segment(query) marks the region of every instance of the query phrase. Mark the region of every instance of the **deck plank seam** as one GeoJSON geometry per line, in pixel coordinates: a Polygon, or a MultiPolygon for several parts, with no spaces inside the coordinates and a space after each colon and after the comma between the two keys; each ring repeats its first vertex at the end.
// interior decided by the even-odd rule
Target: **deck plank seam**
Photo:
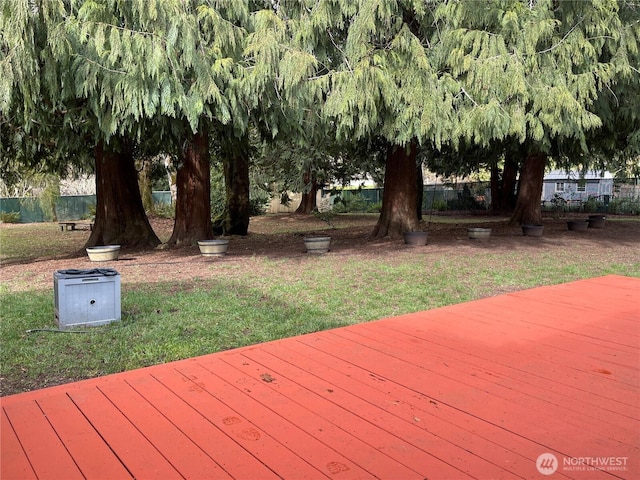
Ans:
{"type": "MultiPolygon", "coordinates": [[[[415,367],[424,372],[437,375],[445,379],[461,385],[467,388],[470,388],[485,395],[499,399],[506,402],[515,407],[519,406],[519,402],[517,403],[507,397],[486,391],[485,391],[467,383],[465,383],[455,378],[448,377],[438,372],[434,372],[426,369],[419,365],[415,365],[399,358],[399,360],[405,364],[405,367],[410,366],[415,367]]],[[[578,431],[582,431],[583,425],[580,418],[571,417],[570,423],[565,415],[563,419],[565,425],[569,425],[578,431]]],[[[374,349],[367,345],[360,345],[356,342],[350,341],[351,344],[355,346],[371,350],[375,352],[380,353],[378,350],[374,349]]],[[[336,336],[341,337],[337,331],[326,332],[331,336],[336,336]]],[[[389,377],[379,373],[375,373],[388,381],[393,381],[389,377]]],[[[413,391],[420,393],[417,389],[413,391]]],[[[444,403],[441,398],[440,400],[443,404],[444,403]]]]}
{"type": "MultiPolygon", "coordinates": [[[[562,386],[570,389],[582,395],[596,396],[608,402],[614,402],[618,403],[622,406],[634,408],[640,413],[640,407],[637,402],[631,403],[625,403],[588,390],[582,389],[572,384],[562,382],[558,380],[557,376],[550,378],[547,376],[543,376],[531,371],[518,368],[506,363],[503,363],[495,357],[490,359],[470,352],[470,349],[465,352],[452,348],[450,342],[446,342],[438,343],[424,337],[416,335],[415,338],[431,345],[436,345],[440,348],[466,355],[475,359],[494,364],[518,374],[520,381],[531,386],[536,386],[536,384],[522,379],[521,375],[529,376],[547,381],[553,381],[562,386]]],[[[631,389],[640,391],[637,384],[630,384],[614,378],[605,377],[607,381],[619,383],[627,387],[625,390],[631,389]]],[[[460,361],[467,364],[472,368],[476,365],[471,359],[465,360],[450,355],[451,360],[460,361]]],[[[412,336],[405,331],[397,330],[390,327],[381,327],[402,335],[412,336]]],[[[553,362],[541,357],[540,361],[554,365],[564,365],[559,362],[553,362]]],[[[586,370],[576,370],[583,373],[600,377],[593,372],[586,370]]],[[[640,416],[636,417],[627,416],[627,418],[634,420],[639,420],[640,416]]],[[[599,404],[591,404],[593,407],[602,408],[599,404]]],[[[447,356],[446,352],[438,355],[447,356]]],[[[611,410],[612,413],[617,413],[616,410],[611,410]]],[[[360,330],[357,334],[363,334],[360,330]]],[[[509,376],[505,374],[506,378],[510,378],[509,376]]],[[[557,394],[563,395],[561,391],[557,394]]],[[[574,397],[568,396],[572,400],[574,397]]]]}
{"type": "MultiPolygon", "coordinates": [[[[248,375],[236,366],[231,363],[225,358],[221,358],[220,361],[224,362],[231,368],[239,372],[245,377],[249,378],[249,385],[254,389],[260,389],[269,388],[268,382],[255,379],[248,375]]],[[[318,434],[311,431],[307,428],[303,428],[303,431],[312,436],[318,441],[322,443],[325,447],[335,451],[336,454],[340,454],[323,438],[316,436],[318,434]]],[[[363,440],[346,431],[338,426],[334,425],[335,428],[351,438],[353,443],[366,444],[363,440]]],[[[272,402],[260,402],[263,406],[279,417],[285,418],[282,412],[275,410],[271,407],[272,402]]],[[[316,417],[325,420],[316,413],[310,410],[304,405],[298,404],[302,408],[306,410],[309,414],[307,418],[316,417]]],[[[376,475],[369,471],[369,467],[365,464],[359,463],[352,459],[351,461],[360,468],[375,476],[376,475]]],[[[280,392],[272,390],[277,396],[281,396],[290,401],[292,400],[280,392]]],[[[421,473],[414,470],[415,475],[421,473]]],[[[385,452],[381,454],[388,456],[385,452]]],[[[395,462],[391,457],[387,457],[395,462]]],[[[374,448],[369,445],[370,448],[374,448]]]]}
{"type": "MultiPolygon", "coordinates": [[[[436,438],[445,443],[450,445],[456,449],[461,449],[474,456],[477,462],[487,462],[497,468],[504,471],[504,467],[494,462],[490,461],[473,451],[472,447],[466,446],[462,446],[430,431],[424,426],[416,422],[415,417],[413,421],[392,412],[381,408],[377,405],[368,401],[368,399],[359,396],[352,392],[347,391],[312,372],[304,371],[308,375],[315,377],[319,382],[323,382],[332,387],[334,392],[342,392],[343,395],[355,398],[362,402],[367,404],[385,414],[394,417],[403,424],[424,434],[425,433],[436,438]]],[[[319,397],[323,401],[331,403],[337,408],[358,417],[361,421],[381,430],[403,442],[408,442],[403,438],[393,431],[378,424],[373,422],[368,418],[358,414],[356,409],[345,408],[341,403],[328,397],[321,395],[315,390],[306,385],[302,384],[282,371],[272,367],[267,364],[245,354],[246,358],[262,366],[267,370],[276,372],[279,378],[284,378],[313,394],[319,397]]],[[[414,443],[408,443],[419,450],[424,454],[428,455],[459,470],[466,475],[470,474],[458,468],[448,460],[440,457],[414,443]]],[[[271,352],[261,350],[260,352],[252,351],[248,354],[263,353],[276,359],[299,371],[303,370],[285,360],[279,358],[271,352]]],[[[532,459],[522,456],[523,460],[532,461],[532,459]]],[[[331,422],[341,428],[336,422],[331,422]]],[[[356,435],[356,432],[347,432],[356,435]]],[[[330,421],[327,417],[323,417],[330,421]]]]}

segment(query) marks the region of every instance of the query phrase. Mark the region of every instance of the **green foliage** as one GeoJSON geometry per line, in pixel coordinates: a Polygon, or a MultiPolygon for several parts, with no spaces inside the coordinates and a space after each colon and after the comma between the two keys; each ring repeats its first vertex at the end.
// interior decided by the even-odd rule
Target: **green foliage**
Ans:
{"type": "MultiPolygon", "coordinates": [[[[177,152],[186,137],[208,122],[243,134],[253,124],[262,138],[285,140],[295,157],[266,154],[267,183],[275,192],[302,191],[310,185],[306,173],[321,183],[369,170],[370,155],[349,155],[333,144],[336,138],[355,144],[382,141],[393,144],[417,143],[440,150],[461,145],[492,147],[505,141],[524,144],[528,150],[562,153],[572,162],[584,161],[582,154],[599,155],[598,162],[615,164],[615,170],[636,170],[640,151],[639,115],[640,14],[637,2],[605,0],[575,1],[536,0],[442,1],[425,1],[220,2],[197,0],[34,2],[4,0],[0,17],[0,139],[0,175],[10,179],[17,165],[46,165],[48,171],[62,172],[69,162],[85,167],[96,143],[118,134],[139,142],[141,149],[177,152]]],[[[464,159],[468,172],[487,162],[486,155],[464,159]]],[[[448,156],[443,163],[458,162],[448,156]]]]}
{"type": "Polygon", "coordinates": [[[266,195],[258,193],[257,195],[250,197],[250,201],[249,216],[258,216],[266,214],[268,206],[270,202],[270,197],[266,195]]]}
{"type": "Polygon", "coordinates": [[[215,162],[210,173],[210,179],[211,187],[210,200],[212,221],[215,231],[222,231],[227,214],[227,208],[226,193],[224,177],[222,166],[215,162]]]}
{"type": "Polygon", "coordinates": [[[602,121],[592,109],[598,92],[614,82],[617,70],[628,68],[627,46],[619,40],[626,30],[618,15],[617,2],[564,2],[538,1],[529,9],[521,2],[490,2],[491,8],[480,10],[474,2],[453,2],[441,5],[435,17],[446,23],[442,38],[448,56],[442,58],[461,88],[461,94],[456,100],[457,108],[463,113],[456,135],[469,142],[485,144],[491,139],[501,140],[510,137],[535,143],[539,150],[548,150],[553,140],[558,138],[576,140],[586,150],[586,133],[602,125],[602,121]]]}
{"type": "Polygon", "coordinates": [[[636,197],[620,198],[612,199],[609,205],[609,211],[614,214],[621,214],[640,215],[640,197],[636,197]]]}
{"type": "Polygon", "coordinates": [[[44,186],[38,196],[39,204],[46,218],[50,221],[57,221],[56,203],[60,195],[60,182],[58,177],[50,175],[46,177],[44,186]]]}
{"type": "MultiPolygon", "coordinates": [[[[224,227],[227,214],[227,203],[225,182],[222,167],[217,161],[214,161],[210,175],[211,191],[210,198],[212,221],[214,227],[214,231],[221,233],[224,231],[224,227]]],[[[249,216],[256,216],[264,215],[270,202],[271,198],[267,192],[261,188],[258,182],[251,182],[249,204],[249,216]]]]}
{"type": "Polygon", "coordinates": [[[20,213],[18,212],[6,212],[2,211],[1,213],[0,211],[0,223],[19,223],[20,221],[20,213]]]}
{"type": "Polygon", "coordinates": [[[591,196],[583,203],[582,207],[584,211],[587,212],[595,212],[599,211],[599,209],[604,207],[604,202],[600,201],[597,197],[591,196]]]}
{"type": "MultiPolygon", "coordinates": [[[[28,329],[55,328],[51,289],[33,290],[27,263],[21,291],[10,291],[7,284],[0,285],[0,310],[2,314],[0,373],[4,385],[19,385],[38,388],[48,381],[64,381],[97,376],[305,333],[463,302],[511,291],[608,274],[640,276],[640,264],[628,251],[628,245],[614,245],[585,262],[585,256],[561,242],[551,242],[544,248],[532,248],[524,258],[521,250],[475,248],[472,256],[466,247],[443,257],[432,249],[407,251],[401,255],[343,255],[275,260],[264,255],[250,257],[251,268],[239,268],[238,262],[217,262],[207,278],[194,278],[180,282],[147,283],[142,279],[122,284],[122,321],[102,327],[91,327],[85,334],[69,335],[43,332],[25,333],[28,329]]],[[[19,238],[7,238],[7,229],[0,229],[3,242],[15,256],[22,256],[27,250],[16,251],[12,244],[38,240],[47,252],[65,253],[50,241],[52,237],[67,242],[80,239],[74,235],[55,235],[58,226],[47,225],[45,234],[34,235],[34,227],[9,229],[19,238]]],[[[454,223],[478,220],[457,218],[433,220],[454,223]]],[[[66,244],[66,252],[79,247],[66,244]]]]}
{"type": "Polygon", "coordinates": [[[370,209],[370,202],[362,195],[345,192],[341,195],[339,195],[334,199],[333,210],[336,213],[355,213],[368,212],[370,209]]]}
{"type": "Polygon", "coordinates": [[[175,206],[172,204],[161,202],[156,202],[154,205],[154,212],[156,216],[163,218],[175,218],[175,206]]]}
{"type": "Polygon", "coordinates": [[[446,200],[442,199],[434,199],[432,203],[432,209],[436,211],[446,211],[448,207],[447,202],[446,200]]]}
{"type": "Polygon", "coordinates": [[[382,209],[382,201],[379,201],[374,203],[370,203],[367,210],[367,213],[380,213],[382,209]]]}

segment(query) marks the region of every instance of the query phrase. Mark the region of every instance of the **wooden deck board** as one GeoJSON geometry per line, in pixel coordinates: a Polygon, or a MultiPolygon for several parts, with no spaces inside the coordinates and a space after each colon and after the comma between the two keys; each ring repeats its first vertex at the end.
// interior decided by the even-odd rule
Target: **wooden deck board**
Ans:
{"type": "Polygon", "coordinates": [[[271,479],[327,478],[436,479],[499,478],[640,479],[640,279],[609,276],[549,287],[543,287],[443,308],[292,338],[2,398],[0,469],[1,479],[118,479],[122,478],[271,479]],[[555,454],[558,469],[551,477],[541,475],[535,463],[542,453],[555,454]],[[584,467],[592,459],[625,464],[584,467]]]}
{"type": "Polygon", "coordinates": [[[64,439],[64,445],[76,463],[83,476],[90,478],[103,477],[123,479],[132,477],[125,467],[104,442],[102,438],[72,402],[69,397],[60,395],[40,398],[37,402],[42,411],[60,438],[64,439]]]}
{"type": "MultiPolygon", "coordinates": [[[[428,342],[421,344],[412,343],[403,336],[385,332],[386,341],[405,342],[407,352],[415,351],[419,354],[423,354],[424,350],[429,350],[431,358],[445,367],[445,371],[456,377],[462,378],[467,377],[499,385],[520,395],[547,402],[582,416],[586,413],[594,421],[602,421],[608,426],[627,429],[629,419],[638,420],[637,409],[631,406],[635,411],[633,417],[619,415],[610,399],[589,390],[580,389],[556,381],[548,375],[546,365],[540,366],[536,361],[527,365],[532,372],[520,369],[516,370],[511,365],[502,364],[477,356],[470,358],[467,352],[460,350],[443,349],[428,342]],[[539,384],[541,380],[549,380],[549,388],[541,390],[539,384]]],[[[624,392],[623,388],[618,388],[619,392],[624,392]]],[[[375,341],[368,336],[367,340],[375,341]]],[[[608,386],[609,394],[612,387],[608,386]]]]}

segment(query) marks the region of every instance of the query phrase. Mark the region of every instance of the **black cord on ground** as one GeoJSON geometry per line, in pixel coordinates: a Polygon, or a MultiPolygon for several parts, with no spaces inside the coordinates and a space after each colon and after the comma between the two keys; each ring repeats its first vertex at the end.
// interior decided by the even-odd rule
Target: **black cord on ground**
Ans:
{"type": "Polygon", "coordinates": [[[26,333],[47,332],[54,333],[90,333],[89,331],[83,330],[72,330],[54,329],[40,328],[36,328],[34,329],[30,329],[26,330],[26,333]]]}

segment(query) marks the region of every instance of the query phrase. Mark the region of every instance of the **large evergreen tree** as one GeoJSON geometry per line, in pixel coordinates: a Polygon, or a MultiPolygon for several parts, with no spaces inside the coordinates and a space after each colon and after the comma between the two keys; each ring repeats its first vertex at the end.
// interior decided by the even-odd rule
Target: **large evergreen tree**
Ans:
{"type": "Polygon", "coordinates": [[[468,143],[488,145],[493,141],[517,142],[522,145],[523,157],[518,198],[512,222],[537,223],[541,221],[540,204],[542,181],[548,157],[589,154],[589,138],[603,126],[603,108],[597,101],[618,82],[625,78],[637,85],[639,72],[632,59],[637,57],[639,24],[638,7],[614,0],[569,1],[538,0],[526,2],[515,0],[494,0],[481,5],[476,2],[447,2],[439,6],[436,16],[443,26],[441,39],[442,59],[441,67],[460,85],[453,106],[459,116],[452,140],[462,139],[468,143]],[[621,15],[620,2],[628,9],[621,15]]]}
{"type": "Polygon", "coordinates": [[[451,127],[451,82],[439,76],[433,62],[432,41],[436,32],[431,4],[420,1],[390,2],[321,2],[311,11],[303,31],[313,32],[300,35],[300,42],[325,37],[324,43],[315,49],[320,66],[318,74],[311,80],[323,93],[325,100],[322,111],[323,118],[335,126],[338,138],[356,140],[378,137],[386,142],[385,190],[381,214],[373,234],[379,237],[399,235],[404,231],[412,231],[418,228],[416,165],[417,144],[429,142],[440,145],[443,139],[448,138],[451,127]]]}
{"type": "Polygon", "coordinates": [[[175,152],[178,158],[176,220],[169,244],[191,244],[200,239],[213,237],[209,197],[208,154],[208,134],[212,123],[229,124],[236,121],[233,110],[244,112],[244,106],[238,92],[231,88],[237,81],[237,60],[241,58],[244,30],[237,23],[247,23],[247,2],[232,2],[222,6],[205,1],[187,2],[176,0],[151,1],[145,2],[84,2],[74,18],[67,21],[67,29],[80,46],[79,50],[85,58],[80,60],[80,75],[83,80],[81,95],[94,105],[103,133],[108,136],[117,133],[134,135],[142,142],[151,131],[153,138],[161,138],[164,143],[159,149],[175,152]]]}
{"type": "MultiPolygon", "coordinates": [[[[383,202],[405,202],[413,200],[411,168],[392,168],[392,164],[411,157],[413,144],[437,150],[446,143],[455,149],[461,145],[487,147],[504,142],[510,152],[521,152],[524,157],[510,160],[507,178],[511,184],[514,161],[522,164],[519,194],[513,221],[532,222],[541,220],[539,202],[542,177],[550,155],[567,157],[567,152],[589,152],[589,136],[603,125],[602,111],[598,111],[596,100],[623,78],[637,83],[637,4],[612,0],[572,1],[536,0],[490,0],[486,2],[448,1],[398,1],[356,2],[342,0],[314,2],[280,1],[280,23],[273,21],[273,31],[291,31],[291,49],[281,55],[279,76],[287,101],[299,106],[300,124],[314,125],[319,117],[334,127],[338,138],[356,140],[378,136],[389,142],[387,170],[394,173],[383,202]],[[318,117],[301,113],[320,110],[318,117]],[[306,73],[307,83],[298,81],[306,73]],[[311,99],[301,106],[301,98],[311,99]],[[398,180],[400,188],[392,186],[398,180]]],[[[390,235],[414,228],[417,221],[408,208],[385,205],[375,234],[390,235]]],[[[263,50],[272,53],[276,50],[272,43],[264,42],[263,50]]]]}

